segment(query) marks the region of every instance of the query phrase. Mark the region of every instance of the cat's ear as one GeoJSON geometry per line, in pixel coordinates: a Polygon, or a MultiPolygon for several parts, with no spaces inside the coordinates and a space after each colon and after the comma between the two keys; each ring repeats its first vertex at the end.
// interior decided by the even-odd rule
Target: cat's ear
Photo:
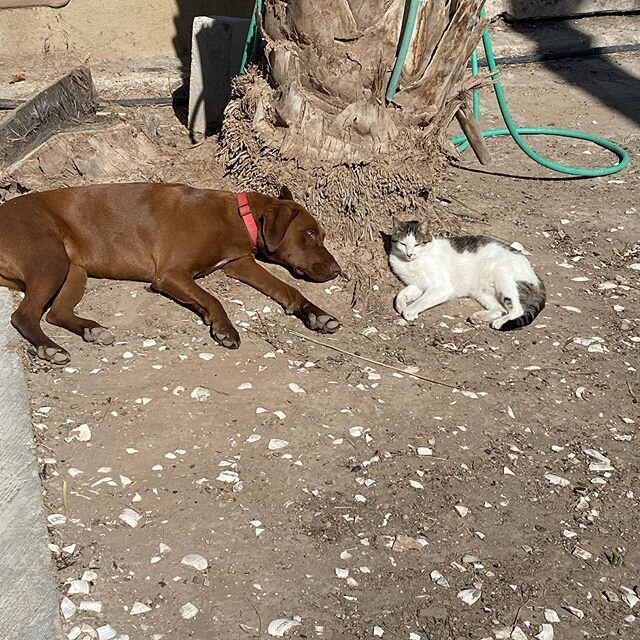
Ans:
{"type": "Polygon", "coordinates": [[[426,237],[430,237],[430,234],[428,220],[427,222],[426,220],[421,222],[418,228],[418,232],[422,235],[426,237]]]}

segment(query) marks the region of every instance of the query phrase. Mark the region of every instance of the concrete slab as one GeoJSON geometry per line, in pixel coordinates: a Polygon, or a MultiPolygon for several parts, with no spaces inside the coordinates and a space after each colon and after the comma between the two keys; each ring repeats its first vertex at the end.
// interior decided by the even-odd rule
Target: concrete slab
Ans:
{"type": "Polygon", "coordinates": [[[22,363],[15,349],[18,343],[17,336],[9,321],[13,306],[9,292],[0,288],[0,423],[0,550],[0,637],[4,640],[59,640],[62,636],[57,597],[53,578],[51,556],[47,546],[48,541],[40,480],[34,450],[34,445],[22,363]]]}
{"type": "Polygon", "coordinates": [[[221,126],[224,110],[230,99],[232,78],[239,73],[243,53],[250,22],[248,19],[217,16],[205,17],[195,17],[193,25],[189,105],[189,131],[203,134],[221,126]]]}

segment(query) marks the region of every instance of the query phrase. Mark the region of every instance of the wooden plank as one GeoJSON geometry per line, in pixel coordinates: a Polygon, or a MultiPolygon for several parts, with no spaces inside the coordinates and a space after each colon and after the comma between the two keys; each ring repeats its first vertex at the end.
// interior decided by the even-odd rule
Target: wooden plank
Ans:
{"type": "Polygon", "coordinates": [[[463,104],[456,113],[456,117],[470,145],[479,161],[483,165],[489,165],[491,162],[491,158],[483,138],[478,124],[473,116],[472,111],[467,104],[463,104]]]}
{"type": "Polygon", "coordinates": [[[70,72],[45,89],[15,111],[11,116],[0,123],[0,175],[5,173],[54,134],[72,127],[95,115],[97,108],[96,94],[89,68],[81,67],[70,72]]]}

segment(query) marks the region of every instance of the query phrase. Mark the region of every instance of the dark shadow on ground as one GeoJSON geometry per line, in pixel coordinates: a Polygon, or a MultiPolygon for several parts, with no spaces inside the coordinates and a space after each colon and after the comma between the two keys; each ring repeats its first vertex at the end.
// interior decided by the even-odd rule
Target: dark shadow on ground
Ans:
{"type": "MultiPolygon", "coordinates": [[[[547,61],[542,63],[551,71],[569,84],[580,87],[603,104],[617,111],[636,123],[640,123],[640,80],[623,69],[617,61],[615,56],[601,55],[592,57],[562,61],[547,61]]],[[[543,55],[549,51],[549,35],[552,28],[554,43],[562,38],[565,50],[589,49],[595,46],[593,37],[580,30],[581,19],[542,23],[535,26],[522,22],[515,22],[510,25],[512,29],[519,32],[527,38],[536,42],[537,52],[543,55]]],[[[583,0],[565,0],[562,4],[567,6],[567,14],[581,6],[583,0]]],[[[513,14],[518,16],[518,7],[522,0],[511,0],[513,14]]]]}

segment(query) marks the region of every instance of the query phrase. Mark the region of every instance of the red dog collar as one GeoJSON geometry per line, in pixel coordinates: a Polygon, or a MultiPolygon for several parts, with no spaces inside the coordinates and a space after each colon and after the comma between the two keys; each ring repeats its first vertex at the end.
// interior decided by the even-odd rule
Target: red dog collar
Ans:
{"type": "Polygon", "coordinates": [[[258,232],[256,223],[254,218],[248,201],[248,197],[246,192],[241,192],[237,194],[237,199],[239,207],[239,213],[245,225],[253,246],[257,247],[258,232]]]}

